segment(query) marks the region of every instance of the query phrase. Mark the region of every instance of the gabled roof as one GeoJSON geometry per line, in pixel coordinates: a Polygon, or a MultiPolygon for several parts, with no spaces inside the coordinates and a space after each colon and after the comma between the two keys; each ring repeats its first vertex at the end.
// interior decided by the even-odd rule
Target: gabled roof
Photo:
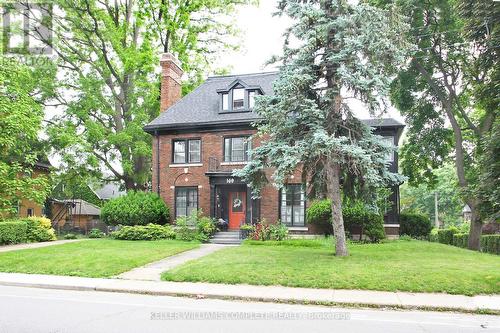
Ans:
{"type": "Polygon", "coordinates": [[[94,191],[100,199],[105,200],[113,199],[126,194],[126,192],[121,190],[120,189],[120,185],[116,183],[108,183],[99,188],[94,191]]]}
{"type": "Polygon", "coordinates": [[[74,215],[87,215],[96,216],[100,215],[100,208],[86,201],[80,199],[77,199],[73,200],[64,200],[64,202],[73,203],[74,203],[74,206],[70,208],[71,210],[71,214],[74,215]]]}
{"type": "MultiPolygon", "coordinates": [[[[260,73],[236,75],[216,76],[210,77],[197,88],[174,104],[145,127],[145,131],[152,133],[156,130],[168,130],[201,129],[210,127],[217,128],[221,128],[224,126],[248,126],[260,117],[255,112],[220,112],[221,106],[219,93],[227,91],[236,85],[241,85],[248,89],[260,89],[264,95],[273,95],[273,82],[278,78],[279,72],[266,72],[260,73]]],[[[401,128],[405,125],[392,118],[385,118],[383,119],[371,119],[363,120],[363,122],[372,127],[392,127],[401,128]]]]}

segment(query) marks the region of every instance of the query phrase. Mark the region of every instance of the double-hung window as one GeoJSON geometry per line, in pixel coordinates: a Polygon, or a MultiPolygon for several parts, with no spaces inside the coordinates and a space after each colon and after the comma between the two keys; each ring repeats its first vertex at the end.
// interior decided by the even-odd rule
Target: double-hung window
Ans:
{"type": "Polygon", "coordinates": [[[281,222],[288,226],[305,226],[305,194],[303,186],[300,184],[288,184],[281,190],[280,201],[280,214],[281,222]]]}
{"type": "Polygon", "coordinates": [[[251,149],[251,141],[249,137],[232,137],[224,139],[224,162],[244,162],[249,160],[249,152],[251,149]]]}
{"type": "Polygon", "coordinates": [[[175,217],[185,216],[189,216],[193,211],[198,209],[198,187],[176,187],[175,192],[175,217]]]}
{"type": "Polygon", "coordinates": [[[185,139],[183,140],[173,140],[173,164],[197,163],[201,162],[201,139],[185,139]]]}

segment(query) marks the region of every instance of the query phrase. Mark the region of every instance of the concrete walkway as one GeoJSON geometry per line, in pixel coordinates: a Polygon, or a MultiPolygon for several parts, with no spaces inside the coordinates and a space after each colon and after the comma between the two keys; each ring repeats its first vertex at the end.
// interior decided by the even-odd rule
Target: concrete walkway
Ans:
{"type": "Polygon", "coordinates": [[[30,243],[18,244],[14,245],[0,246],[0,253],[2,252],[6,252],[25,249],[29,249],[46,247],[55,245],[59,245],[63,244],[89,240],[87,239],[75,239],[71,240],[61,240],[46,242],[30,243]]]}
{"type": "Polygon", "coordinates": [[[409,309],[438,310],[454,310],[468,312],[482,311],[486,310],[500,314],[500,295],[482,295],[470,297],[469,296],[425,293],[390,292],[355,290],[343,290],[296,288],[272,286],[228,285],[223,284],[130,280],[89,278],[32,274],[8,273],[0,273],[0,285],[55,289],[99,291],[127,293],[148,294],[162,296],[191,296],[199,298],[218,298],[246,300],[280,302],[300,302],[311,304],[339,305],[343,304],[376,307],[393,307],[409,309]]]}
{"type": "Polygon", "coordinates": [[[175,267],[183,264],[188,261],[200,258],[228,246],[229,245],[213,244],[202,244],[199,248],[183,252],[152,263],[146,265],[121,274],[117,277],[121,279],[138,280],[160,281],[162,273],[175,267]]]}

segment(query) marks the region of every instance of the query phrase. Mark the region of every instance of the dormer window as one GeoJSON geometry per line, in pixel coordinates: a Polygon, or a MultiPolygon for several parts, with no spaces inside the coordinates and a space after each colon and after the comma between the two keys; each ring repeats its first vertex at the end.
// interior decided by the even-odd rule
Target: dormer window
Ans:
{"type": "Polygon", "coordinates": [[[224,93],[223,95],[222,93],[222,110],[224,111],[228,111],[229,109],[229,95],[228,93],[224,93]]]}
{"type": "Polygon", "coordinates": [[[233,89],[233,110],[241,110],[245,108],[245,89],[241,88],[235,88],[237,89],[233,89]]]}
{"type": "Polygon", "coordinates": [[[252,110],[255,104],[255,96],[262,94],[262,89],[258,86],[249,86],[239,80],[235,80],[229,87],[225,89],[218,89],[217,91],[221,97],[220,102],[221,112],[248,112],[252,110]]]}

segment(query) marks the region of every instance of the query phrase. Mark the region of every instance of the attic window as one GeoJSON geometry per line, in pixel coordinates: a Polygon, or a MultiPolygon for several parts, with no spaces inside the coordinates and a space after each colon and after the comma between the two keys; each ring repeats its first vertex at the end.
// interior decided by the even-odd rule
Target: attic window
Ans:
{"type": "Polygon", "coordinates": [[[244,104],[245,98],[245,89],[241,88],[237,88],[233,90],[233,110],[239,110],[244,109],[245,103],[244,104]]]}
{"type": "Polygon", "coordinates": [[[222,93],[222,110],[226,111],[229,110],[229,97],[228,93],[224,93],[223,95],[222,93]]]}

